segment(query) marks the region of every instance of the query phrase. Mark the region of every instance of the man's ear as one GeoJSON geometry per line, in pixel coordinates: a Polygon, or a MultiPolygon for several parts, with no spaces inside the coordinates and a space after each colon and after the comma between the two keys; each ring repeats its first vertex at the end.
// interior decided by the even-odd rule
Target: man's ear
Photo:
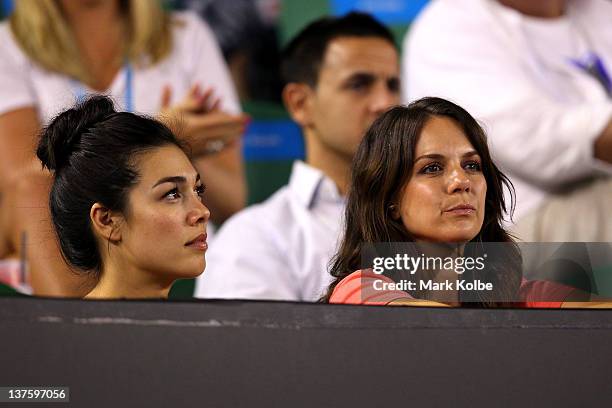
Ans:
{"type": "Polygon", "coordinates": [[[314,96],[314,91],[309,85],[302,83],[297,83],[293,82],[287,84],[283,89],[282,96],[285,107],[294,121],[298,123],[302,127],[310,126],[312,122],[312,99],[314,96]]]}
{"type": "Polygon", "coordinates": [[[95,233],[104,239],[111,242],[116,243],[121,241],[121,226],[123,218],[122,216],[115,214],[109,209],[101,204],[96,202],[92,206],[90,210],[90,219],[95,233]]]}

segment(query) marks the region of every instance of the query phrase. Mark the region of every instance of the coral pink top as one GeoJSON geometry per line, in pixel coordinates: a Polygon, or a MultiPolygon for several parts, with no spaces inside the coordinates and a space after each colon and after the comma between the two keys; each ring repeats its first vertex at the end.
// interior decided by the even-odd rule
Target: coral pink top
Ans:
{"type": "MultiPolygon", "coordinates": [[[[375,289],[373,284],[377,281],[384,283],[394,283],[391,279],[383,275],[375,274],[372,269],[355,271],[341,280],[334,290],[328,303],[379,305],[386,305],[397,299],[414,299],[408,293],[401,290],[375,289]]],[[[547,281],[530,281],[523,279],[519,291],[521,302],[515,306],[526,308],[560,308],[564,301],[538,301],[538,299],[566,299],[574,289],[570,287],[547,281]]]]}

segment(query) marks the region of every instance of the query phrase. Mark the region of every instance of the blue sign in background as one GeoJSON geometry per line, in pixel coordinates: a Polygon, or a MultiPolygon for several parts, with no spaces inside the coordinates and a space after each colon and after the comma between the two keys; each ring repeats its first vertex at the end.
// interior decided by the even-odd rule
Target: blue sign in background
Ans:
{"type": "Polygon", "coordinates": [[[354,10],[367,12],[373,15],[382,22],[389,25],[404,25],[409,24],[430,0],[331,0],[330,3],[333,13],[337,15],[342,15],[354,10]]]}
{"type": "Polygon", "coordinates": [[[12,12],[14,4],[13,5],[13,0],[0,0],[0,16],[7,16],[12,12]]]}
{"type": "Polygon", "coordinates": [[[254,120],[249,126],[243,140],[243,151],[245,160],[285,160],[300,159],[304,158],[305,154],[304,144],[300,128],[295,123],[290,120],[254,120]]]}

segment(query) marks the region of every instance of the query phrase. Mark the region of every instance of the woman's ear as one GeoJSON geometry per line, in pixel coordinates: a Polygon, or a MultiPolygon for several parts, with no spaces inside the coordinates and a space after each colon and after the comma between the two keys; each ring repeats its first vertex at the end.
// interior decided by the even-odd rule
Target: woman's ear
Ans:
{"type": "Polygon", "coordinates": [[[282,92],[282,99],[287,110],[294,121],[298,123],[301,127],[305,127],[311,124],[312,120],[311,105],[310,101],[313,96],[313,91],[309,85],[302,83],[288,83],[284,88],[282,92]]]}
{"type": "Polygon", "coordinates": [[[90,217],[92,224],[92,226],[96,234],[108,241],[116,243],[121,241],[121,228],[120,228],[123,217],[113,213],[111,210],[99,203],[94,203],[90,210],[90,217]]]}
{"type": "Polygon", "coordinates": [[[398,204],[392,204],[388,206],[388,210],[392,219],[397,221],[398,220],[400,219],[400,215],[399,206],[398,204]]]}

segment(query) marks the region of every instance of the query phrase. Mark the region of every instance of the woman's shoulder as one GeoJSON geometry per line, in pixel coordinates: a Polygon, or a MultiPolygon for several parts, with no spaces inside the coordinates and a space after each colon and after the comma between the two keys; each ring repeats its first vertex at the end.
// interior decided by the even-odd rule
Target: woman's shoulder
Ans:
{"type": "Polygon", "coordinates": [[[376,274],[370,269],[364,269],[355,271],[341,280],[335,288],[328,303],[347,304],[386,305],[395,300],[406,298],[412,298],[409,294],[400,290],[394,289],[395,282],[384,275],[376,274]]]}
{"type": "Polygon", "coordinates": [[[538,280],[529,280],[523,279],[519,291],[519,296],[525,307],[530,308],[559,308],[563,303],[576,289],[565,285],[550,281],[538,280]]]}

